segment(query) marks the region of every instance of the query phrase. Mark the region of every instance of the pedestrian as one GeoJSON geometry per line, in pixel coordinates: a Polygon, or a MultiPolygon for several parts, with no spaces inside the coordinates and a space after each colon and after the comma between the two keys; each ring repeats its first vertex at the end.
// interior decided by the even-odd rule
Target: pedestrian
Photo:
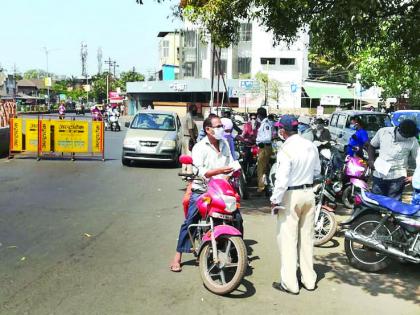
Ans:
{"type": "Polygon", "coordinates": [[[233,128],[233,123],[231,119],[227,118],[221,118],[221,120],[224,130],[224,139],[228,142],[232,156],[236,161],[237,159],[235,149],[235,147],[234,138],[232,134],[233,128]]]}
{"type": "Polygon", "coordinates": [[[297,264],[299,263],[301,277],[300,281],[304,288],[310,291],[315,290],[317,276],[313,266],[314,218],[315,212],[315,199],[312,187],[314,177],[320,174],[321,168],[317,148],[313,143],[298,135],[298,121],[293,115],[283,115],[279,122],[279,137],[285,139],[283,146],[279,149],[277,157],[278,167],[276,173],[276,181],[271,200],[273,207],[281,204],[284,208],[278,211],[277,218],[277,242],[280,253],[280,282],[274,282],[273,287],[278,290],[293,294],[298,294],[300,289],[297,277],[297,264]]]}
{"type": "Polygon", "coordinates": [[[367,147],[369,141],[369,137],[367,132],[364,128],[364,124],[361,118],[357,116],[350,118],[350,128],[356,132],[350,137],[346,150],[346,154],[350,156],[358,155],[359,157],[363,157],[363,148],[367,147]]]}
{"type": "Polygon", "coordinates": [[[58,109],[59,117],[60,120],[63,120],[65,117],[66,108],[64,104],[64,102],[61,102],[58,109]]]}
{"type": "Polygon", "coordinates": [[[325,128],[325,123],[323,119],[319,118],[315,120],[315,130],[313,130],[314,140],[315,141],[325,142],[326,141],[331,141],[331,136],[329,130],[325,128]]]}
{"type": "MultiPolygon", "coordinates": [[[[205,137],[192,148],[192,156],[194,164],[194,169],[202,178],[210,179],[211,177],[222,178],[231,173],[233,169],[230,165],[233,161],[228,144],[224,139],[224,131],[222,123],[218,116],[212,117],[206,119],[203,123],[203,127],[206,133],[205,137]]],[[[205,184],[201,181],[194,181],[192,185],[192,191],[185,220],[180,229],[176,253],[170,265],[170,270],[174,272],[181,272],[181,265],[182,253],[187,253],[191,252],[191,243],[188,234],[188,226],[199,220],[199,215],[196,207],[196,203],[199,196],[206,191],[205,184]]]]}
{"type": "MultiPolygon", "coordinates": [[[[194,118],[197,114],[197,108],[195,104],[188,105],[188,111],[184,121],[184,136],[182,146],[182,154],[187,155],[191,155],[191,151],[197,140],[198,133],[198,129],[196,124],[194,118]]],[[[182,173],[188,174],[192,174],[192,165],[182,165],[182,173]]]]}
{"type": "Polygon", "coordinates": [[[407,170],[409,158],[415,159],[417,156],[419,145],[416,138],[417,134],[417,128],[415,122],[409,119],[402,121],[398,127],[386,127],[379,129],[371,141],[368,147],[369,159],[369,166],[374,169],[373,176],[372,193],[390,197],[401,201],[401,199],[405,184],[411,182],[411,177],[407,177],[407,170]],[[375,162],[375,149],[379,149],[379,155],[375,162]]]}
{"type": "Polygon", "coordinates": [[[272,130],[273,128],[271,123],[267,117],[267,112],[265,108],[261,107],[257,109],[257,117],[260,122],[260,126],[258,130],[256,142],[260,149],[258,155],[257,175],[258,179],[258,187],[257,191],[260,193],[265,190],[265,178],[268,168],[269,163],[272,153],[272,130]]]}

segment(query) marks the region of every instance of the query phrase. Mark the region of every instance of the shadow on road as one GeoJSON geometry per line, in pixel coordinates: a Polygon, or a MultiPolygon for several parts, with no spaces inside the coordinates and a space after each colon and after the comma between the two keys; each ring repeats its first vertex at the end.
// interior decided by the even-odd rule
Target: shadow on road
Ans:
{"type": "Polygon", "coordinates": [[[141,168],[158,169],[176,169],[180,167],[178,166],[173,163],[167,162],[167,163],[156,161],[132,161],[129,167],[141,168]]]}
{"type": "Polygon", "coordinates": [[[357,270],[350,266],[344,253],[331,253],[327,255],[317,255],[316,258],[317,263],[315,267],[317,271],[326,274],[321,270],[324,268],[329,268],[328,273],[328,280],[340,284],[347,284],[360,287],[366,292],[373,296],[377,296],[380,294],[390,294],[397,298],[413,302],[415,304],[420,305],[419,267],[413,264],[402,264],[395,262],[388,268],[379,273],[369,273],[357,270]]]}

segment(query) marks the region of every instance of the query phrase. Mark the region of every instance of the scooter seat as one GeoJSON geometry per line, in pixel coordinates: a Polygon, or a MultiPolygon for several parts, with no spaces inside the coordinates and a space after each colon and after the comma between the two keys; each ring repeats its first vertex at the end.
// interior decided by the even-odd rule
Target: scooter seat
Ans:
{"type": "Polygon", "coordinates": [[[367,192],[365,193],[366,197],[377,202],[379,206],[383,207],[392,211],[393,212],[405,215],[409,215],[410,216],[415,214],[420,211],[420,205],[416,205],[408,204],[401,202],[393,198],[388,197],[367,192]]]}

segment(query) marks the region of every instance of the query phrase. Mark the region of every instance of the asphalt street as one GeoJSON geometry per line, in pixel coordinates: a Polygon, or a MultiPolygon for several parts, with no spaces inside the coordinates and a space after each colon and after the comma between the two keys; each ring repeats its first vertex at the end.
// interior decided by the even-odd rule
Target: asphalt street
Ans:
{"type": "Polygon", "coordinates": [[[239,289],[230,296],[221,297],[208,292],[202,285],[195,259],[187,254],[182,273],[170,273],[168,266],[174,252],[179,228],[183,218],[181,202],[185,185],[177,176],[178,169],[158,164],[136,164],[131,167],[122,167],[120,159],[124,132],[106,132],[106,161],[70,160],[0,159],[0,314],[253,314],[257,313],[274,314],[420,314],[420,278],[418,266],[396,263],[382,273],[370,274],[358,271],[348,265],[342,244],[344,239],[339,235],[325,247],[316,249],[316,269],[319,278],[318,289],[313,292],[302,290],[298,296],[292,296],[273,290],[270,284],[279,278],[278,252],[275,240],[276,222],[269,214],[268,202],[261,197],[242,202],[247,246],[251,263],[245,279],[239,289]]]}

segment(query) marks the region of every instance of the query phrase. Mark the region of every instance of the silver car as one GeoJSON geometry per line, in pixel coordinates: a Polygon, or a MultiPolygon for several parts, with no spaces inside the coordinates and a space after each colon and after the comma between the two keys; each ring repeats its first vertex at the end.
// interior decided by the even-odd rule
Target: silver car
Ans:
{"type": "Polygon", "coordinates": [[[123,142],[122,159],[122,164],[128,166],[132,160],[142,160],[165,161],[177,163],[181,152],[182,142],[182,129],[180,120],[177,114],[172,112],[148,110],[138,112],[130,123],[125,123],[128,129],[123,142]]]}

